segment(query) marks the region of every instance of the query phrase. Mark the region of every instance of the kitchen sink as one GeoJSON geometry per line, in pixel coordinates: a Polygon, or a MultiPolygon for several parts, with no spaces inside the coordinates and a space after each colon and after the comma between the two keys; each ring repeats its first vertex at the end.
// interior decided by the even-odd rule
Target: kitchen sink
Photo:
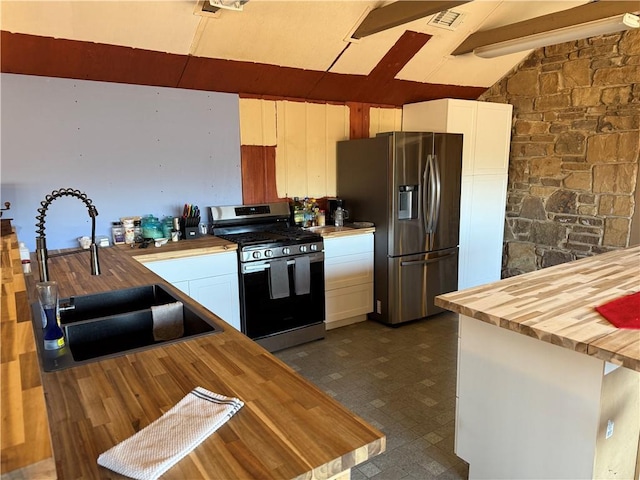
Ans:
{"type": "Polygon", "coordinates": [[[184,335],[173,340],[155,341],[153,333],[153,316],[151,307],[175,303],[182,300],[160,284],[152,284],[143,286],[89,295],[77,296],[60,300],[60,323],[65,335],[65,346],[57,350],[44,350],[43,346],[41,314],[38,303],[32,304],[32,312],[38,349],[41,355],[44,371],[51,371],[63,369],[90,362],[180,341],[198,336],[214,334],[222,331],[221,327],[197,313],[184,303],[182,310],[184,335]]]}

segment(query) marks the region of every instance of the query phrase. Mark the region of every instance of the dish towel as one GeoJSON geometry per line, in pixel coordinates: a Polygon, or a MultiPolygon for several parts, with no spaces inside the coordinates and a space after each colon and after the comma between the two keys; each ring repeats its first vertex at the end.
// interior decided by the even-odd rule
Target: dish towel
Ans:
{"type": "Polygon", "coordinates": [[[270,261],[269,265],[269,277],[270,299],[277,299],[289,297],[289,280],[287,260],[285,259],[278,259],[270,261]]]}
{"type": "Polygon", "coordinates": [[[174,465],[214,432],[235,414],[244,404],[241,400],[211,392],[201,387],[196,387],[165,414],[140,431],[100,455],[97,460],[98,464],[123,475],[136,479],[145,480],[156,479],[174,465]]]}
{"type": "Polygon", "coordinates": [[[153,323],[153,335],[155,341],[164,341],[171,340],[182,337],[184,333],[184,327],[183,306],[182,302],[175,302],[175,303],[153,306],[151,308],[153,323]]]}
{"type": "Polygon", "coordinates": [[[296,295],[304,295],[310,293],[310,260],[308,256],[303,256],[295,259],[294,272],[294,277],[295,291],[296,295]]]}
{"type": "Polygon", "coordinates": [[[640,291],[636,293],[624,296],[594,308],[612,324],[619,328],[636,329],[640,329],[640,291]]]}

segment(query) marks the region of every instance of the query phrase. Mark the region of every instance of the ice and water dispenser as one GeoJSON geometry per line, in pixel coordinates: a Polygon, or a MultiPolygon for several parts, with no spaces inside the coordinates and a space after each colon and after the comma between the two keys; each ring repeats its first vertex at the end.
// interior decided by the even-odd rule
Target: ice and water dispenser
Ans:
{"type": "Polygon", "coordinates": [[[400,185],[398,188],[398,219],[403,220],[414,219],[418,218],[418,185],[400,185]]]}

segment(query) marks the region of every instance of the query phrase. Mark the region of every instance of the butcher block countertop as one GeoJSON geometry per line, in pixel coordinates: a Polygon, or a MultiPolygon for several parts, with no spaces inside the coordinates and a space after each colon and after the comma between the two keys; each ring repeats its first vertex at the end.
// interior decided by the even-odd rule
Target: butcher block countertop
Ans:
{"type": "Polygon", "coordinates": [[[1,322],[0,375],[1,385],[0,404],[2,408],[0,457],[2,474],[21,468],[51,457],[51,452],[42,384],[29,310],[26,288],[16,234],[12,233],[1,237],[1,270],[2,278],[1,301],[1,322]]]}
{"type": "MultiPolygon", "coordinates": [[[[225,332],[188,340],[54,372],[41,372],[50,426],[52,447],[59,477],[65,479],[88,478],[124,478],[96,464],[98,455],[145,427],[173,406],[196,386],[240,399],[246,404],[238,413],[162,477],[168,479],[204,478],[247,479],[330,478],[384,451],[385,447],[384,435],[331,398],[261,347],[165,282],[131,257],[145,250],[110,247],[99,249],[101,276],[90,276],[89,251],[49,259],[50,277],[59,283],[61,298],[160,282],[193,309],[222,326],[225,332]]],[[[174,255],[172,244],[157,248],[149,246],[149,255],[163,252],[174,255]]],[[[183,247],[208,249],[216,246],[198,244],[199,240],[183,240],[183,247]]],[[[26,278],[32,300],[38,270],[35,264],[34,275],[26,278]]],[[[204,237],[202,244],[221,241],[212,237],[204,237]]],[[[224,243],[217,244],[220,252],[233,247],[224,243]]]]}
{"type": "Polygon", "coordinates": [[[594,256],[505,279],[500,281],[438,296],[435,301],[438,306],[479,320],[635,370],[640,372],[640,330],[616,328],[598,313],[594,308],[617,298],[640,291],[640,246],[594,256]]]}
{"type": "Polygon", "coordinates": [[[196,255],[203,255],[237,250],[237,244],[211,235],[206,235],[195,239],[183,240],[176,242],[169,241],[163,245],[157,248],[153,242],[146,248],[141,248],[136,244],[132,249],[130,245],[117,245],[114,247],[128,255],[135,256],[138,261],[143,263],[155,261],[175,259],[188,257],[196,255]]]}
{"type": "Polygon", "coordinates": [[[325,238],[331,238],[348,236],[366,234],[375,232],[375,227],[354,228],[347,226],[340,227],[332,226],[319,226],[317,227],[309,227],[308,230],[317,233],[321,234],[325,238]]]}

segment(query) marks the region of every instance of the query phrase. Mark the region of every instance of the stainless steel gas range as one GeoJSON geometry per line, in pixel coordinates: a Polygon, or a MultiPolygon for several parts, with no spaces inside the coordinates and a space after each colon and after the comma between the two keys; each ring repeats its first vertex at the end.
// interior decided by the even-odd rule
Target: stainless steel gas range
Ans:
{"type": "Polygon", "coordinates": [[[242,332],[270,351],[274,351],[325,337],[324,249],[322,236],[297,227],[290,227],[290,213],[287,201],[256,205],[228,206],[209,207],[213,234],[238,244],[238,265],[242,332]]]}

